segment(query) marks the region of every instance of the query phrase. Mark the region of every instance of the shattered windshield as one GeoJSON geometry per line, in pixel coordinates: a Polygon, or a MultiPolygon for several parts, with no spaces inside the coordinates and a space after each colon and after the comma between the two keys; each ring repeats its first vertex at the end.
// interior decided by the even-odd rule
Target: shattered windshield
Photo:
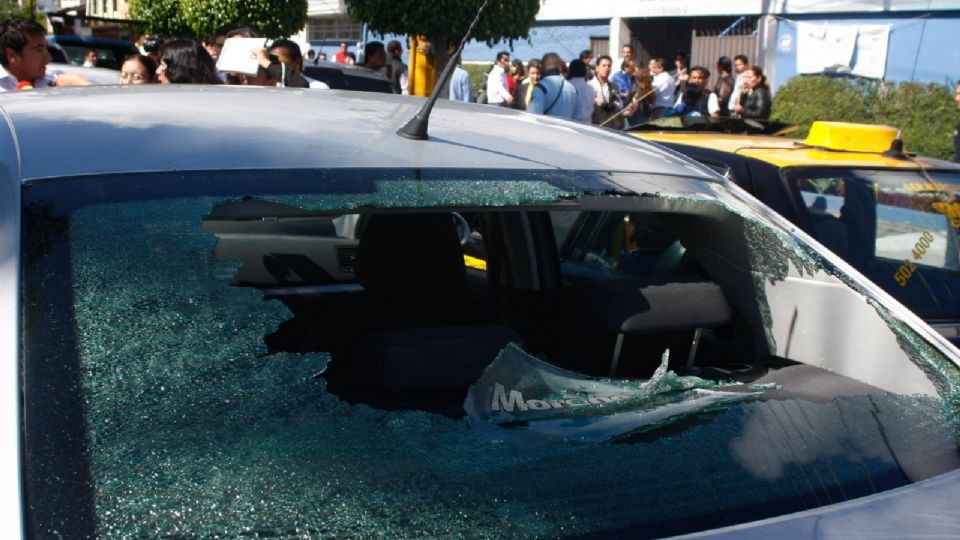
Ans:
{"type": "Polygon", "coordinates": [[[53,180],[31,183],[23,189],[24,478],[33,535],[114,538],[655,537],[703,530],[804,510],[884,491],[959,468],[957,440],[958,373],[953,362],[850,278],[825,265],[817,253],[734,203],[680,178],[572,172],[378,170],[209,172],[53,180]]]}

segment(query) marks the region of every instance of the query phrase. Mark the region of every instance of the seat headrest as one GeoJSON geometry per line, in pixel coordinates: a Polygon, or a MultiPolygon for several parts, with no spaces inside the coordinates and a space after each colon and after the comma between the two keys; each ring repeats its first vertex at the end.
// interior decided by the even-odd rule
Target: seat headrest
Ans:
{"type": "Polygon", "coordinates": [[[466,283],[466,274],[461,247],[454,221],[448,213],[423,213],[419,214],[372,214],[367,220],[360,239],[355,267],[358,281],[367,291],[409,296],[443,294],[462,289],[466,283]]]}

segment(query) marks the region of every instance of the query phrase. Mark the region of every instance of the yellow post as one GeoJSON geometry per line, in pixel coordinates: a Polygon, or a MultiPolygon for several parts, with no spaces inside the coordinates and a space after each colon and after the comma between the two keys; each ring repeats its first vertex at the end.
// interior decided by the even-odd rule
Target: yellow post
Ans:
{"type": "Polygon", "coordinates": [[[435,60],[431,45],[423,36],[410,37],[409,50],[409,78],[408,85],[411,95],[420,96],[429,96],[435,84],[436,78],[435,60]]]}

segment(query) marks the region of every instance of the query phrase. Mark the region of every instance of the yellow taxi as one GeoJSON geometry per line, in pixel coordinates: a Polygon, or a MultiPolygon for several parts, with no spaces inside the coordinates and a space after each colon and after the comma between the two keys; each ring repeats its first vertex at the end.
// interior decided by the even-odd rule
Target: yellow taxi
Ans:
{"type": "Polygon", "coordinates": [[[960,342],[960,264],[957,233],[960,229],[960,165],[905,152],[899,131],[895,127],[834,122],[814,122],[805,141],[775,135],[737,134],[684,130],[634,131],[635,136],[669,147],[715,169],[768,205],[839,255],[953,341],[960,342]]]}

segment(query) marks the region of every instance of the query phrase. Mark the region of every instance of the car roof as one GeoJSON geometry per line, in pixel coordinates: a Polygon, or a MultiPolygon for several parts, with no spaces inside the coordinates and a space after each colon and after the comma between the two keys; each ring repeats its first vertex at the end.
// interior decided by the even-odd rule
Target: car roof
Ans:
{"type": "Polygon", "coordinates": [[[804,145],[801,141],[780,136],[766,135],[744,135],[717,133],[659,132],[632,132],[642,139],[670,145],[682,145],[709,149],[756,159],[779,167],[806,166],[869,167],[890,168],[919,169],[921,164],[924,168],[939,169],[943,168],[960,169],[943,161],[922,157],[916,157],[910,160],[899,159],[877,153],[828,150],[804,145]]]}
{"type": "Polygon", "coordinates": [[[47,76],[52,78],[55,74],[66,73],[76,75],[85,79],[95,85],[111,85],[121,84],[120,71],[113,69],[98,67],[87,67],[66,63],[51,62],[47,64],[46,69],[47,76]]]}
{"type": "Polygon", "coordinates": [[[495,107],[439,100],[430,120],[429,141],[407,140],[395,132],[419,111],[425,99],[405,96],[324,90],[239,87],[208,85],[131,85],[52,89],[3,94],[0,105],[11,129],[0,132],[0,151],[7,163],[19,163],[21,180],[79,175],[158,171],[245,169],[374,168],[457,168],[628,171],[684,176],[712,182],[720,178],[693,161],[620,133],[584,124],[495,107]]]}

